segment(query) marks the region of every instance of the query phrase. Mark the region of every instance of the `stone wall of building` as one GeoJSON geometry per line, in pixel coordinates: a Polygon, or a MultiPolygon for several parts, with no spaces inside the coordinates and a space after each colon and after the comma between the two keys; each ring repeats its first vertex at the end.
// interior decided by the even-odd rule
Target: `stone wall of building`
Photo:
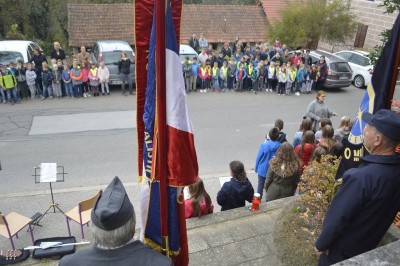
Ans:
{"type": "MultiPolygon", "coordinates": [[[[365,25],[368,25],[368,28],[363,48],[367,49],[371,49],[376,45],[381,45],[381,40],[380,33],[384,30],[392,28],[398,13],[388,14],[384,13],[386,9],[383,7],[378,7],[383,1],[352,0],[351,1],[351,8],[353,12],[356,16],[357,21],[365,25]]],[[[340,50],[347,49],[351,49],[354,47],[354,43],[355,37],[354,37],[345,44],[331,44],[321,41],[318,46],[319,49],[321,49],[335,52],[340,50]]]]}

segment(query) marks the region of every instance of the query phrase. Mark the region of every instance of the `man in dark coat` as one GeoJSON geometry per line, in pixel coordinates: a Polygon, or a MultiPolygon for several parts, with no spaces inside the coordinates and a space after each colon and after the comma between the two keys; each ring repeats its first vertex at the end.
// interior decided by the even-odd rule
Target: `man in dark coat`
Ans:
{"type": "Polygon", "coordinates": [[[173,265],[170,258],[164,256],[144,244],[138,240],[133,239],[135,228],[135,214],[134,209],[126,193],[124,186],[118,177],[115,177],[98,199],[91,213],[92,225],[91,225],[95,243],[93,247],[62,258],[59,264],[61,266],[78,266],[76,265],[85,266],[94,265],[98,266],[115,265],[135,265],[139,266],[146,265],[169,266],[173,265]]]}
{"type": "Polygon", "coordinates": [[[196,52],[197,54],[199,51],[199,42],[197,38],[196,39],[196,35],[197,34],[193,33],[191,39],[189,41],[189,46],[191,46],[196,52]]]}
{"type": "Polygon", "coordinates": [[[361,159],[360,167],[347,170],[343,176],[343,183],[328,209],[323,225],[322,231],[315,245],[320,254],[319,265],[331,265],[376,248],[379,242],[393,221],[400,208],[400,155],[395,153],[395,149],[400,140],[400,116],[389,110],[383,109],[374,114],[364,113],[361,118],[367,123],[363,133],[364,139],[364,147],[371,153],[361,159]]]}

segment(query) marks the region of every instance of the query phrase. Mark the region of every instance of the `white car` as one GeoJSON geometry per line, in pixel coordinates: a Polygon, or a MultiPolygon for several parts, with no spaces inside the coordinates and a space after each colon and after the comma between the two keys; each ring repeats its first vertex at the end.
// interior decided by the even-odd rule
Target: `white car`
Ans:
{"type": "Polygon", "coordinates": [[[347,60],[353,71],[353,75],[352,79],[355,87],[360,88],[367,86],[370,81],[371,83],[371,74],[373,70],[373,66],[367,56],[368,52],[355,50],[353,51],[341,51],[334,54],[347,60]]]}
{"type": "Polygon", "coordinates": [[[182,65],[183,64],[185,60],[185,57],[188,56],[190,61],[195,57],[197,58],[197,62],[199,62],[199,58],[198,55],[194,49],[188,45],[180,44],[180,50],[179,52],[182,65]]]}
{"type": "Polygon", "coordinates": [[[6,41],[0,41],[0,64],[7,65],[11,62],[16,63],[18,59],[23,59],[24,62],[30,62],[34,54],[34,49],[39,48],[42,52],[42,49],[35,43],[31,41],[13,40],[6,41]]]}

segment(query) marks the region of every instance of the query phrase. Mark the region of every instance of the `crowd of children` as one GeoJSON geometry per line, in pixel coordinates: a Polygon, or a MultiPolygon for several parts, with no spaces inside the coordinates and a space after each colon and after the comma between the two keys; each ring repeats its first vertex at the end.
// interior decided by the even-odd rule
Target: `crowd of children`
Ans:
{"type": "Polygon", "coordinates": [[[277,92],[278,95],[289,95],[294,94],[298,96],[304,94],[314,93],[320,88],[317,88],[317,81],[324,76],[320,74],[321,69],[317,64],[313,64],[308,50],[304,51],[300,51],[290,54],[288,49],[277,41],[274,45],[269,48],[268,44],[257,44],[253,47],[248,46],[244,47],[239,41],[235,43],[233,50],[227,42],[218,54],[210,47],[203,50],[199,57],[200,61],[199,63],[197,57],[189,58],[188,56],[183,64],[183,70],[186,81],[186,92],[197,91],[196,86],[197,79],[200,79],[200,92],[203,93],[209,91],[217,92],[232,91],[251,91],[255,93],[265,90],[267,92],[277,92]]]}
{"type": "Polygon", "coordinates": [[[5,104],[8,103],[12,104],[20,103],[24,100],[40,98],[44,100],[56,98],[61,99],[62,97],[71,98],[89,97],[92,96],[96,97],[100,95],[100,86],[102,95],[110,95],[109,87],[108,83],[110,74],[108,69],[103,62],[98,66],[90,61],[88,66],[85,63],[79,64],[78,59],[74,56],[72,65],[70,65],[64,60],[60,60],[52,59],[50,65],[44,60],[40,67],[30,62],[24,64],[23,60],[18,60],[16,67],[14,62],[10,62],[8,66],[1,66],[0,79],[0,101],[5,104]]]}

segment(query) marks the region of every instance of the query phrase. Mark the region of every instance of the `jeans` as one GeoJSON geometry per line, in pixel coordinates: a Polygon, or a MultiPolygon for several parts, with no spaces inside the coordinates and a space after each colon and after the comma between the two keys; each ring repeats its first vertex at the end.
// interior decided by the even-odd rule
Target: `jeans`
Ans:
{"type": "Polygon", "coordinates": [[[62,97],[61,83],[53,82],[53,90],[54,96],[58,97],[62,97]]]}
{"type": "Polygon", "coordinates": [[[132,94],[132,86],[133,88],[132,80],[130,76],[130,74],[122,74],[121,72],[121,78],[122,82],[121,87],[123,95],[125,92],[125,83],[128,83],[129,90],[132,94]]]}
{"type": "Polygon", "coordinates": [[[258,175],[258,180],[257,193],[261,194],[260,195],[260,198],[264,197],[263,196],[264,185],[265,183],[266,177],[261,177],[263,176],[258,175]]]}
{"type": "Polygon", "coordinates": [[[101,82],[101,88],[103,95],[106,91],[106,93],[109,93],[109,86],[108,82],[101,82]]]}
{"type": "Polygon", "coordinates": [[[12,89],[7,89],[6,92],[8,101],[11,102],[11,99],[13,99],[15,103],[18,102],[18,98],[17,96],[16,89],[14,88],[10,88],[12,89]]]}
{"type": "Polygon", "coordinates": [[[293,82],[291,81],[287,81],[286,86],[285,94],[288,95],[290,94],[292,87],[293,82]]]}
{"type": "Polygon", "coordinates": [[[221,90],[224,89],[224,82],[225,82],[220,76],[218,79],[219,83],[219,87],[221,90]]]}
{"type": "Polygon", "coordinates": [[[36,83],[37,95],[39,96],[43,94],[43,86],[41,76],[41,71],[36,69],[35,68],[35,72],[37,76],[37,77],[35,81],[36,83]]]}
{"type": "Polygon", "coordinates": [[[51,84],[48,85],[44,84],[43,85],[43,93],[42,95],[45,99],[48,96],[53,96],[53,89],[51,84]]]}
{"type": "Polygon", "coordinates": [[[28,85],[31,95],[31,99],[34,99],[35,97],[36,88],[34,84],[30,85],[28,85]]]}
{"type": "Polygon", "coordinates": [[[284,94],[285,92],[286,83],[282,82],[279,82],[278,85],[278,94],[284,94]]]}
{"type": "Polygon", "coordinates": [[[201,79],[201,83],[200,81],[201,86],[201,90],[207,89],[206,88],[206,79],[201,79]]]}
{"type": "Polygon", "coordinates": [[[190,81],[191,77],[187,77],[183,78],[185,79],[185,88],[186,92],[189,92],[190,90],[190,81]]]}
{"type": "Polygon", "coordinates": [[[259,90],[258,84],[259,86],[259,80],[255,80],[252,84],[252,90],[255,92],[259,90]]]}
{"type": "Polygon", "coordinates": [[[242,90],[243,88],[243,79],[241,80],[237,80],[236,87],[236,91],[242,90]]]}
{"type": "Polygon", "coordinates": [[[233,87],[234,77],[232,77],[228,76],[227,79],[227,88],[231,90],[232,88],[233,90],[233,87]]]}
{"type": "Polygon", "coordinates": [[[6,100],[6,96],[2,87],[0,87],[0,91],[1,99],[4,103],[6,100]]]}
{"type": "Polygon", "coordinates": [[[74,96],[74,92],[73,88],[72,81],[68,83],[64,83],[65,88],[66,92],[66,94],[68,97],[72,97],[74,96]]]}
{"type": "Polygon", "coordinates": [[[82,95],[82,84],[75,84],[77,85],[73,85],[74,93],[75,97],[81,97],[82,95]]]}

